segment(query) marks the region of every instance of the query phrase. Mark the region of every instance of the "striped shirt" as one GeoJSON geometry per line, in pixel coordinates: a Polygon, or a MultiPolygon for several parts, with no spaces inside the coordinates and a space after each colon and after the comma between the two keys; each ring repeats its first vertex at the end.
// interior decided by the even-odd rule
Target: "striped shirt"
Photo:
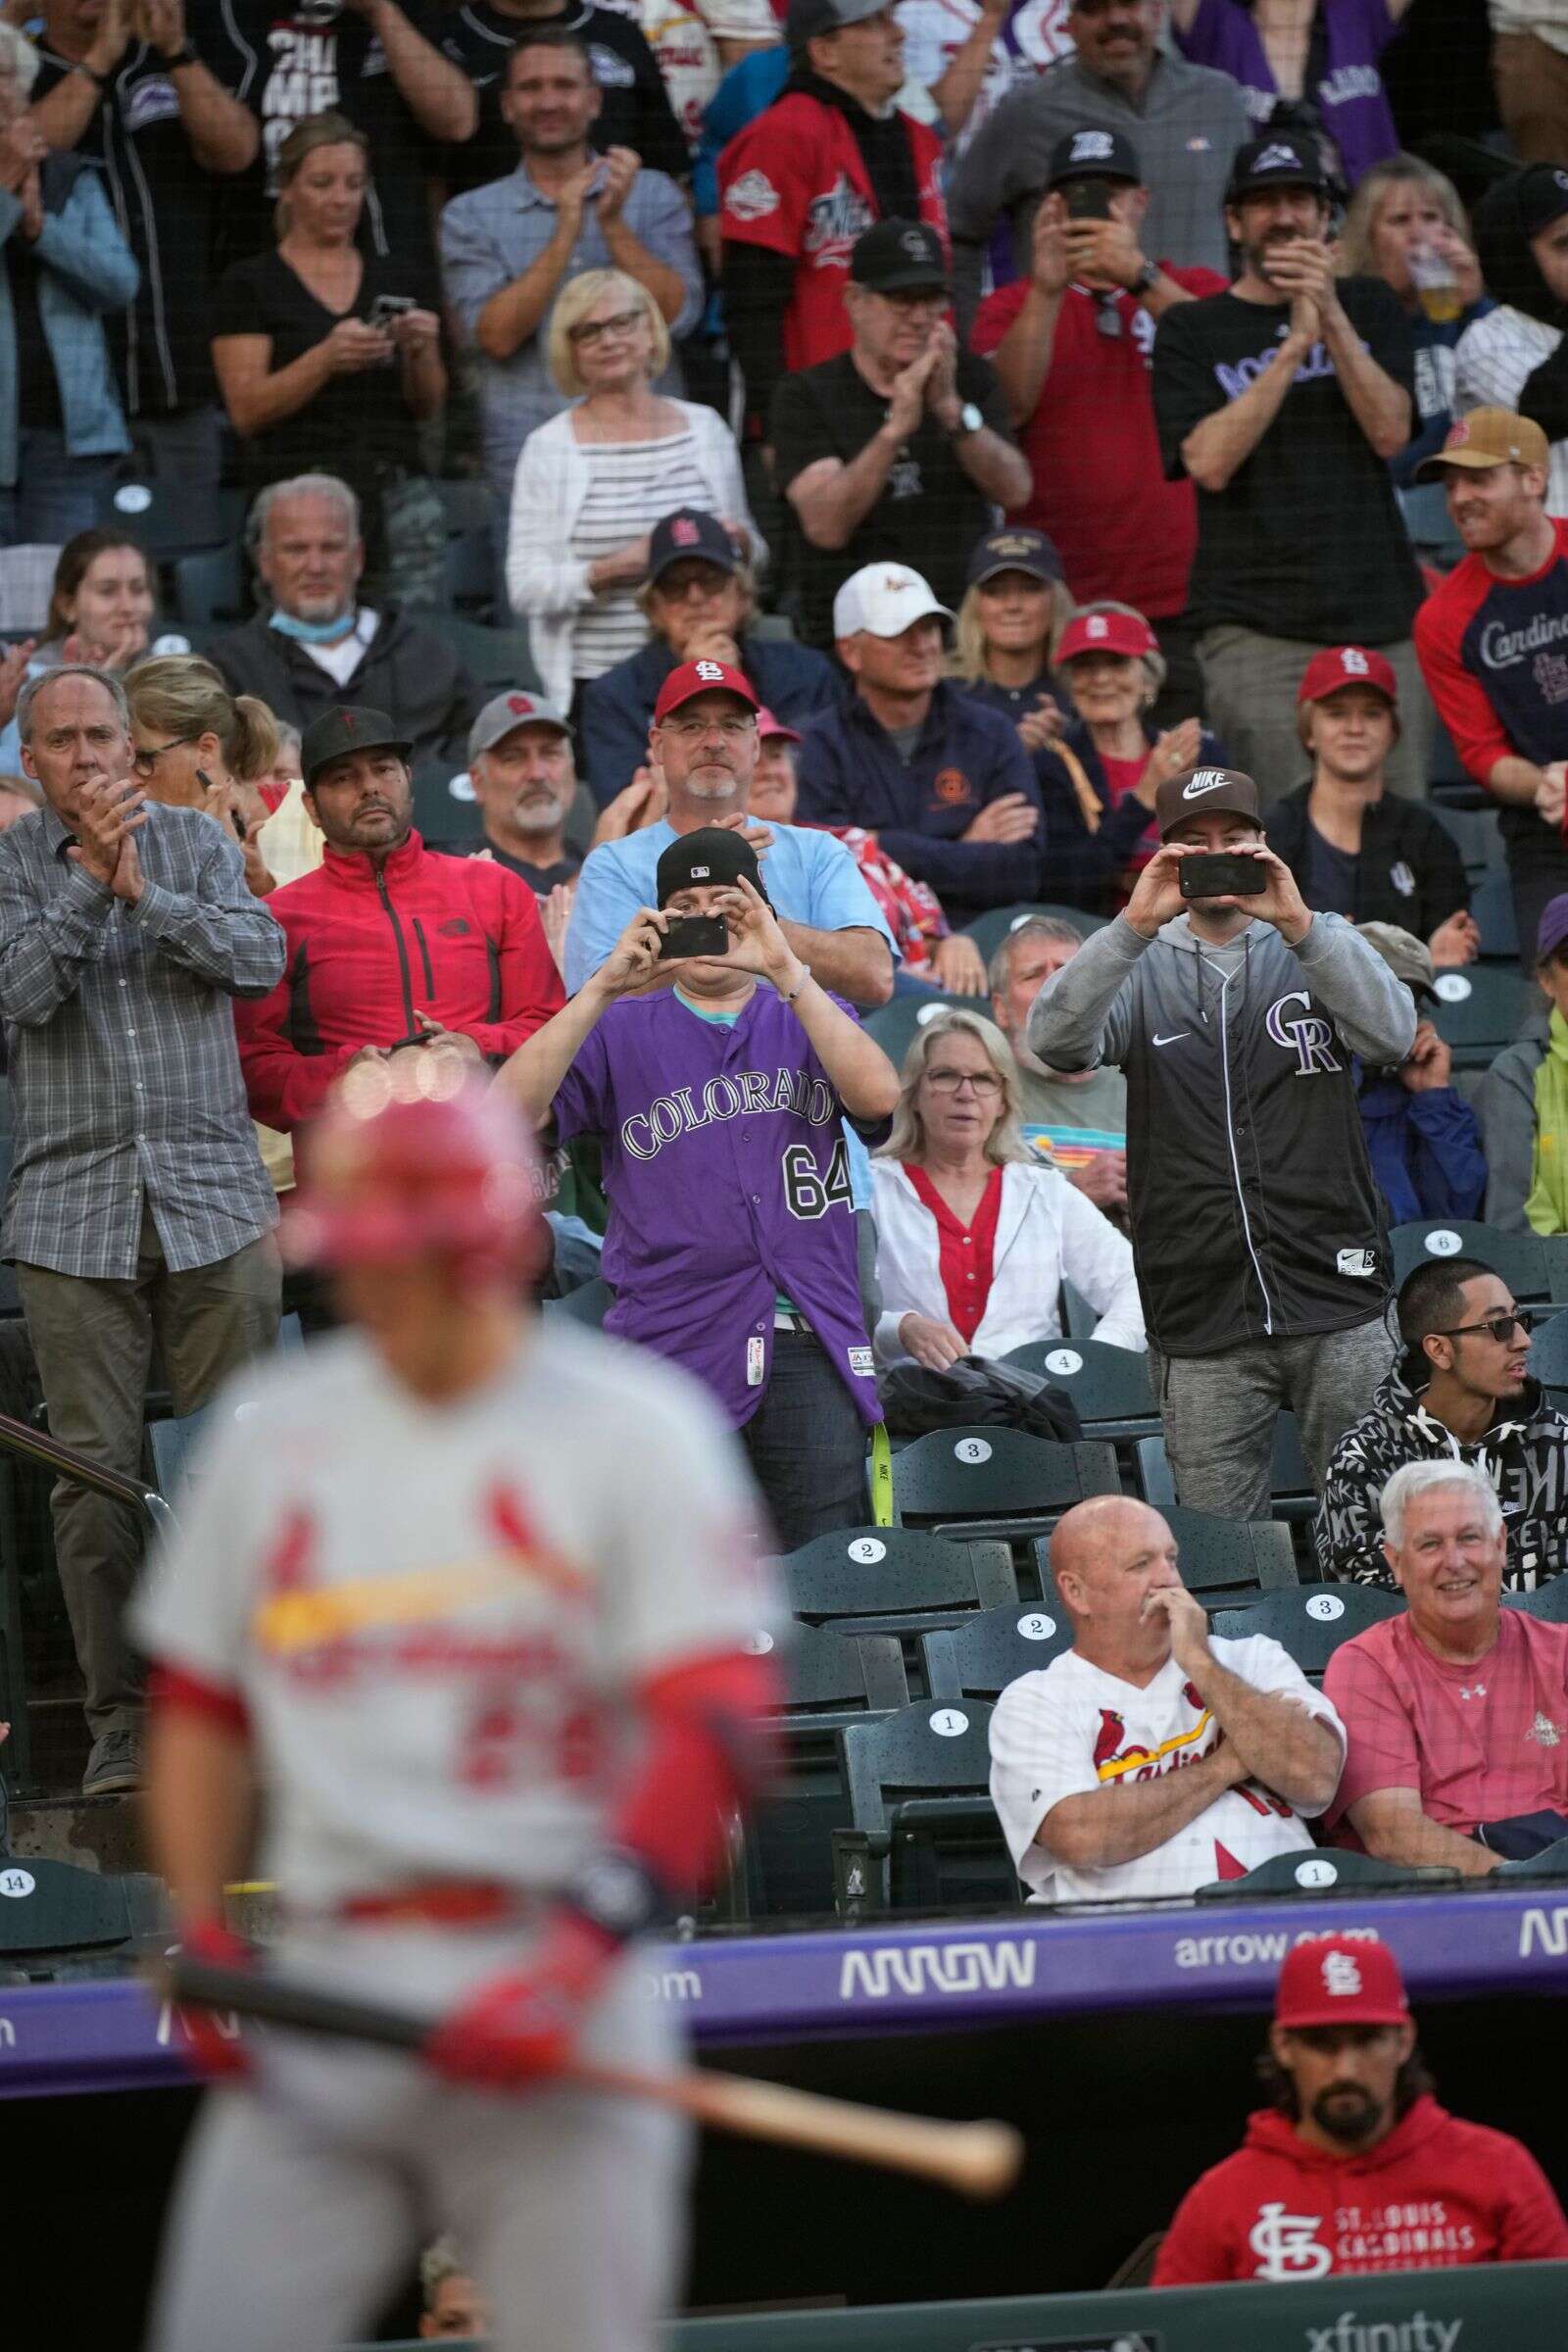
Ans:
{"type": "MultiPolygon", "coordinates": [[[[712,493],[696,458],[694,437],[690,429],[652,441],[584,446],[590,482],[572,529],[569,553],[586,564],[616,551],[679,508],[709,509],[712,493]]],[[[651,628],[636,601],[636,588],[628,584],[597,598],[573,625],[573,676],[596,678],[645,647],[651,628]]]]}
{"type": "Polygon", "coordinates": [[[72,835],[53,808],[21,819],[0,836],[0,1003],[13,1102],[14,1152],[3,1238],[4,1255],[69,1275],[124,1280],[134,1274],[144,1199],[172,1271],[187,1271],[230,1256],[275,1224],[275,1200],[259,1157],[241,1078],[229,997],[266,997],[284,970],[284,935],[264,904],[248,893],[240,851],[212,819],[200,811],[150,806],[136,844],[147,887],[132,906],[65,857],[72,835]]]}
{"type": "MultiPolygon", "coordinates": [[[[1455,381],[1452,406],[1455,416],[1479,406],[1496,406],[1516,413],[1526,379],[1555,351],[1561,339],[1561,331],[1507,305],[1500,305],[1475,320],[1460,337],[1454,352],[1455,381]]],[[[1568,441],[1550,443],[1545,512],[1552,518],[1568,517],[1568,441]]]]}

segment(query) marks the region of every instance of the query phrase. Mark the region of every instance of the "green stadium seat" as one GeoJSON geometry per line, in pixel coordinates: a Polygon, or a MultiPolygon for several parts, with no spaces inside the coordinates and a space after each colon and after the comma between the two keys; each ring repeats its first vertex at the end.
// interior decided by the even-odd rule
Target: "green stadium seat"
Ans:
{"type": "Polygon", "coordinates": [[[1550,1623],[1568,1623],[1568,1576],[1556,1576],[1532,1591],[1517,1592],[1504,1592],[1504,1601],[1520,1607],[1530,1614],[1550,1623]]]}
{"type": "Polygon", "coordinates": [[[1490,872],[1473,889],[1470,911],[1480,933],[1480,955],[1483,961],[1494,961],[1518,967],[1519,946],[1510,879],[1505,872],[1490,872]]]}
{"type": "Polygon", "coordinates": [[[0,1849],[0,1959],[33,1959],[49,1954],[103,1952],[160,1933],[169,1925],[167,1891],[157,1878],[141,1873],[118,1876],[45,1857],[27,1855],[24,1870],[0,1849]]]}
{"type": "Polygon", "coordinates": [[[432,611],[420,612],[419,620],[447,642],[480,687],[489,695],[512,687],[539,694],[543,691],[532,658],[527,630],[521,627],[492,628],[448,612],[432,611]]]}
{"type": "MultiPolygon", "coordinates": [[[[795,1623],[778,1648],[787,1696],[776,1722],[786,1732],[833,1733],[869,1713],[889,1713],[910,1703],[901,1644],[893,1633],[853,1634],[795,1623]]],[[[772,1635],[760,1635],[753,1645],[758,1651],[774,1646],[772,1635]]]]}
{"type": "Polygon", "coordinates": [[[1061,1293],[1061,1319],[1065,1335],[1075,1346],[1090,1340],[1101,1318],[1098,1310],[1086,1299],[1070,1281],[1064,1280],[1061,1293]]]}
{"type": "Polygon", "coordinates": [[[965,933],[988,963],[1004,937],[1035,915],[1069,921],[1084,937],[1103,926],[1104,918],[1065,905],[1021,902],[1011,906],[989,910],[965,928],[965,933]]]}
{"type": "Polygon", "coordinates": [[[1463,971],[1444,970],[1436,977],[1437,1002],[1429,1008],[1434,1024],[1451,1051],[1455,1066],[1485,1066],[1516,1036],[1527,1017],[1540,1005],[1541,998],[1535,983],[1516,968],[1479,962],[1463,971]]]}
{"type": "Polygon", "coordinates": [[[862,1025],[899,1070],[918,1029],[946,1007],[975,1012],[976,1001],[932,990],[927,994],[900,994],[867,1015],[862,1025]]]}
{"type": "Polygon", "coordinates": [[[1520,1878],[1555,1882],[1568,1881],[1568,1836],[1532,1856],[1500,1863],[1493,1876],[1494,1882],[1520,1878]]]}
{"type": "Polygon", "coordinates": [[[1545,1301],[1549,1298],[1550,1282],[1543,1242],[1533,1234],[1504,1233],[1480,1221],[1431,1218],[1393,1227],[1390,1236],[1396,1283],[1400,1284],[1416,1266],[1430,1259],[1466,1255],[1486,1264],[1510,1286],[1516,1299],[1523,1303],[1545,1301]]]}
{"type": "MultiPolygon", "coordinates": [[[[1271,1495],[1275,1517],[1289,1521],[1306,1520],[1316,1515],[1317,1496],[1294,1414],[1283,1410],[1276,1419],[1271,1470],[1271,1495]]],[[[1175,1481],[1162,1433],[1136,1440],[1136,1479],[1142,1498],[1162,1509],[1176,1498],[1175,1481]]]]}
{"type": "Polygon", "coordinates": [[[1531,1341],[1530,1371],[1547,1391],[1568,1392],[1568,1312],[1556,1314],[1534,1328],[1531,1341]]]}
{"type": "Polygon", "coordinates": [[[1568,1236],[1541,1236],[1541,1245],[1546,1267],[1549,1302],[1554,1305],[1568,1305],[1568,1236]]]}
{"type": "Polygon", "coordinates": [[[787,1695],[770,1727],[784,1760],[785,1773],[747,1825],[744,1843],[751,1916],[820,1916],[833,1910],[832,1831],[849,1826],[851,1814],[837,1733],[853,1724],[907,1706],[909,1691],[900,1640],[893,1634],[848,1636],[797,1623],[780,1651],[787,1695]]]}
{"type": "Polygon", "coordinates": [[[1007,1546],[1002,1542],[951,1542],[933,1535],[891,1526],[846,1529],[817,1538],[780,1562],[792,1615],[809,1625],[830,1625],[840,1634],[919,1632],[954,1623],[989,1607],[1018,1604],[1018,1588],[1007,1546]]]}
{"type": "Polygon", "coordinates": [[[244,615],[245,592],[241,545],[237,539],[224,544],[180,555],[172,563],[175,615],[186,626],[208,628],[236,626],[244,615]]]}
{"type": "Polygon", "coordinates": [[[413,770],[413,820],[423,841],[433,846],[461,845],[480,839],[483,829],[483,818],[466,770],[453,768],[449,760],[422,761],[413,770]]]}
{"type": "Polygon", "coordinates": [[[1057,1340],[1031,1343],[1010,1351],[1003,1360],[1044,1378],[1072,1397],[1087,1435],[1097,1439],[1130,1438],[1155,1430],[1158,1420],[1147,1355],[1091,1340],[1057,1340]]]}
{"type": "Polygon", "coordinates": [[[1403,1595],[1380,1588],[1340,1582],[1299,1585],[1290,1590],[1269,1592],[1247,1603],[1215,1612],[1212,1632],[1223,1639],[1242,1640],[1260,1634],[1278,1641],[1311,1681],[1320,1681],[1335,1648],[1375,1624],[1405,1612],[1403,1595]]]}
{"type": "Polygon", "coordinates": [[[1356,1850],[1320,1848],[1275,1855],[1239,1879],[1212,1883],[1197,1889],[1198,1900],[1252,1899],[1260,1895],[1284,1895],[1298,1898],[1359,1892],[1395,1892],[1422,1886],[1460,1885],[1458,1871],[1437,1866],[1408,1867],[1387,1862],[1356,1850]]]}
{"type": "Polygon", "coordinates": [[[1006,1686],[1027,1673],[1042,1670],[1073,1642],[1072,1627],[1063,1613],[1037,1604],[992,1609],[952,1628],[930,1632],[921,1637],[928,1692],[933,1699],[978,1698],[993,1702],[1006,1686]]]}
{"type": "MultiPolygon", "coordinates": [[[[1279,1521],[1240,1522],[1163,1502],[1157,1506],[1178,1541],[1181,1581],[1210,1608],[1240,1607],[1264,1592],[1298,1589],[1298,1575],[1290,1528],[1279,1521]]],[[[1048,1543],[1037,1545],[1040,1588],[1047,1608],[1060,1611],[1050,1570],[1048,1543]]]]}
{"type": "Polygon", "coordinates": [[[1106,1443],[1054,1444],[1004,1426],[948,1429],[929,1433],[892,1456],[894,1513],[901,1524],[925,1526],[935,1533],[1023,1539],[1046,1533],[1063,1511],[1089,1495],[1120,1493],[1113,1446],[1106,1443]]]}
{"type": "Polygon", "coordinates": [[[925,1909],[951,1904],[990,1907],[1018,1899],[1017,1882],[989,1794],[989,1706],[977,1701],[922,1703],[874,1721],[851,1726],[840,1734],[853,1828],[835,1833],[832,1843],[835,1890],[840,1915],[848,1919],[890,1907],[925,1909]]]}

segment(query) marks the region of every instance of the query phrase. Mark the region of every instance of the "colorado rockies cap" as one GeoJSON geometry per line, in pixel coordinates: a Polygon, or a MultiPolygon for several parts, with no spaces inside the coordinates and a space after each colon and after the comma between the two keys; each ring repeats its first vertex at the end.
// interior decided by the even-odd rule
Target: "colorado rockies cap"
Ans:
{"type": "Polygon", "coordinates": [[[952,622],[953,613],[936,599],[926,580],[909,566],[890,562],[864,565],[838,587],[833,606],[833,633],[838,640],[862,632],[886,638],[897,636],[922,618],[933,616],[952,622]]]}
{"type": "Polygon", "coordinates": [[[853,281],[876,292],[931,290],[946,291],[949,281],[949,264],[944,246],[935,229],[922,222],[893,218],[877,221],[858,236],[851,252],[850,272],[853,281]]]}
{"type": "Polygon", "coordinates": [[[520,689],[496,695],[481,709],[470,728],[466,748],[469,762],[491,750],[516,727],[532,724],[549,727],[571,739],[575,732],[570,722],[557,707],[543,697],[520,689]]]}
{"type": "Polygon", "coordinates": [[[312,790],[317,772],[337,760],[363,751],[393,749],[406,759],[412,747],[385,712],[366,707],[334,706],[312,722],[302,737],[300,758],[304,789],[312,790]]]}
{"type": "Polygon", "coordinates": [[[1568,892],[1552,898],[1543,910],[1539,923],[1536,945],[1536,958],[1539,963],[1552,955],[1568,940],[1568,892]]]}
{"type": "Polygon", "coordinates": [[[732,827],[704,827],[678,837],[661,854],[656,870],[656,899],[660,908],[680,892],[694,887],[722,886],[744,878],[766,900],[758,852],[742,832],[732,827]]]}
{"type": "Polygon", "coordinates": [[[1224,198],[1232,204],[1249,194],[1281,185],[1305,186],[1324,194],[1328,183],[1314,140],[1276,133],[1245,142],[1234,155],[1224,198]]]}
{"type": "Polygon", "coordinates": [[[1085,654],[1105,653],[1136,659],[1159,656],[1158,639],[1148,621],[1136,612],[1088,609],[1074,613],[1067,622],[1053,658],[1053,667],[1085,654]]]}
{"type": "Polygon", "coordinates": [[[1156,789],[1155,815],[1162,841],[1195,816],[1212,811],[1240,814],[1261,824],[1255,781],[1243,772],[1210,766],[1191,769],[1166,780],[1156,789]]]}
{"type": "Polygon", "coordinates": [[[1423,998],[1436,1002],[1435,967],[1431,952],[1424,942],[1408,931],[1392,923],[1369,921],[1355,925],[1358,933],[1381,956],[1395,974],[1420,1002],[1423,998]]]}
{"type": "Polygon", "coordinates": [[[1348,645],[1324,649],[1315,656],[1303,672],[1298,690],[1298,705],[1316,703],[1348,686],[1360,685],[1372,688],[1396,707],[1398,699],[1397,677],[1387,658],[1375,650],[1348,645]]]}
{"type": "Polygon", "coordinates": [[[681,508],[659,520],[650,537],[648,581],[655,584],[666,568],[685,559],[700,559],[732,573],[740,568],[742,560],[718,516],[691,508],[681,508]]]}
{"type": "Polygon", "coordinates": [[[1091,177],[1139,183],[1143,180],[1140,159],[1130,140],[1109,127],[1085,126],[1067,132],[1052,149],[1047,175],[1047,188],[1054,188],[1077,178],[1091,177]]]}
{"type": "Polygon", "coordinates": [[[1544,429],[1537,423],[1503,408],[1489,406],[1468,411],[1451,424],[1441,450],[1422,461],[1414,470],[1414,480],[1422,481],[1446,472],[1448,468],[1481,469],[1511,463],[1547,469],[1550,449],[1544,429]]]}
{"type": "Polygon", "coordinates": [[[1397,2025],[1409,2022],[1410,2015],[1397,1962],[1383,1940],[1324,1935],[1294,1945],[1282,1965],[1276,1991],[1275,2023],[1290,2030],[1346,2024],[1397,2025]]]}
{"type": "Polygon", "coordinates": [[[1028,527],[1007,527],[986,533],[971,550],[966,572],[966,586],[978,585],[1007,570],[1018,570],[1045,584],[1053,584],[1064,578],[1061,559],[1053,541],[1044,532],[1028,527]]]}
{"type": "Polygon", "coordinates": [[[858,23],[880,13],[887,6],[887,0],[790,0],[785,24],[786,44],[790,50],[801,51],[810,39],[858,23]]]}
{"type": "Polygon", "coordinates": [[[760,699],[744,673],[732,665],[710,659],[700,659],[679,665],[670,671],[661,688],[654,710],[655,722],[661,721],[684,703],[707,691],[726,691],[738,697],[754,711],[760,708],[760,699]]]}

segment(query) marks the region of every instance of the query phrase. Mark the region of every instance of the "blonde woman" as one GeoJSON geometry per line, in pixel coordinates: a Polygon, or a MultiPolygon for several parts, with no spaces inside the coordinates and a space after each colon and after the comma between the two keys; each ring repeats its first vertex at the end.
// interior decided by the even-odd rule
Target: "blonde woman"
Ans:
{"type": "Polygon", "coordinates": [[[255,897],[268,897],[277,884],[257,840],[270,812],[260,782],[270,775],[278,756],[278,729],[269,707],[253,696],[232,697],[216,667],[199,656],[159,657],[136,665],[125,678],[135,745],[133,760],[136,776],[151,800],[166,806],[201,808],[232,833],[245,858],[247,881],[255,897]]]}
{"type": "Polygon", "coordinates": [[[307,473],[328,471],[355,489],[365,517],[368,572],[376,590],[403,604],[434,605],[444,589],[445,522],[436,493],[422,472],[416,427],[442,408],[447,394],[438,317],[418,302],[418,271],[404,262],[366,253],[357,241],[369,179],[365,134],[339,113],[325,112],[300,122],[278,148],[277,248],[231,267],[217,287],[212,354],[224,404],[241,442],[251,491],[307,473]]]}
{"type": "Polygon", "coordinates": [[[1380,276],[1407,313],[1418,356],[1415,374],[1416,429],[1407,447],[1390,465],[1398,486],[1408,486],[1421,460],[1441,447],[1454,415],[1456,345],[1468,326],[1496,307],[1486,294],[1465,210],[1454,185],[1443,172],[1416,157],[1400,153],[1374,167],[1358,184],[1336,255],[1341,274],[1380,276]]]}
{"type": "Polygon", "coordinates": [[[973,696],[1014,722],[1025,749],[1036,754],[1052,742],[1061,727],[1063,714],[1051,688],[1054,648],[1073,609],[1057,552],[1046,533],[1019,525],[993,531],[978,541],[969,559],[966,591],[956,617],[952,672],[973,696]]]}
{"type": "Polygon", "coordinates": [[[534,662],[547,696],[564,709],[581,687],[642,649],[652,632],[637,594],[649,569],[651,533],[661,518],[686,507],[716,516],[737,554],[756,568],[767,555],[747,504],[738,450],[728,428],[712,410],[661,394],[653,387],[669,361],[669,332],[651,293],[619,270],[599,270],[572,278],[554,304],[546,353],[553,380],[572,405],[528,435],[516,467],[507,554],[507,585],[513,609],[528,617],[534,662]]]}
{"type": "Polygon", "coordinates": [[[1001,1357],[1022,1345],[1059,1338],[1061,1282],[1066,1278],[1102,1316],[1094,1336],[1105,1344],[1141,1352],[1147,1344],[1130,1245],[1105,1216],[1055,1169],[1033,1156],[1020,1134],[1018,1066],[1001,1030],[980,1014],[949,1008],[920,1028],[906,1054],[890,1138],[871,1164],[878,1279],[884,1306],[873,1340],[880,1362],[911,1358],[931,1369],[946,1369],[963,1355],[1001,1357]]]}

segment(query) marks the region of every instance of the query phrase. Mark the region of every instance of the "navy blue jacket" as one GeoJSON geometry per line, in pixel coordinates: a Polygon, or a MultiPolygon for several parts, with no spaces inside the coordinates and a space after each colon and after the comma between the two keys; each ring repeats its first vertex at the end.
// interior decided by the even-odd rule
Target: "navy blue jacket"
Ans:
{"type": "MultiPolygon", "coordinates": [[[[1153,815],[1130,793],[1112,807],[1105,770],[1085,723],[1074,717],[1061,738],[1082,766],[1102,805],[1100,830],[1091,833],[1085,823],[1073,781],[1063,760],[1052,750],[1042,750],[1034,758],[1045,811],[1049,851],[1042,867],[1042,899],[1080,906],[1091,912],[1114,912],[1117,902],[1115,882],[1132,858],[1153,815]]],[[[1205,730],[1200,738],[1199,764],[1223,767],[1226,758],[1216,738],[1205,730]]],[[[1144,734],[1152,747],[1158,731],[1145,719],[1144,734]]]]}
{"type": "Polygon", "coordinates": [[[1363,1073],[1357,1098],[1372,1169],[1388,1205],[1391,1226],[1438,1216],[1468,1220],[1481,1216],[1487,1184],[1487,1167],[1479,1123],[1469,1103],[1451,1087],[1412,1093],[1394,1075],[1363,1073]]]}
{"type": "Polygon", "coordinates": [[[798,822],[857,825],[875,832],[888,855],[935,891],[956,929],[989,907],[1037,898],[1046,837],[1043,821],[1034,840],[1012,845],[960,840],[981,808],[1004,794],[1019,793],[1039,809],[1041,804],[1032,761],[1011,723],[948,681],[938,683],[910,762],[906,765],[895,743],[858,697],[811,719],[800,748],[798,822]]]}
{"type": "MultiPolygon", "coordinates": [[[[601,808],[626,787],[647,757],[649,729],[658,693],[676,662],[665,640],[656,637],[642,650],[612,667],[588,686],[583,697],[580,770],[601,808]]],[[[787,640],[743,636],[739,643],[741,665],[762,702],[775,716],[798,728],[841,698],[843,690],[836,666],[824,654],[787,640]]]]}

